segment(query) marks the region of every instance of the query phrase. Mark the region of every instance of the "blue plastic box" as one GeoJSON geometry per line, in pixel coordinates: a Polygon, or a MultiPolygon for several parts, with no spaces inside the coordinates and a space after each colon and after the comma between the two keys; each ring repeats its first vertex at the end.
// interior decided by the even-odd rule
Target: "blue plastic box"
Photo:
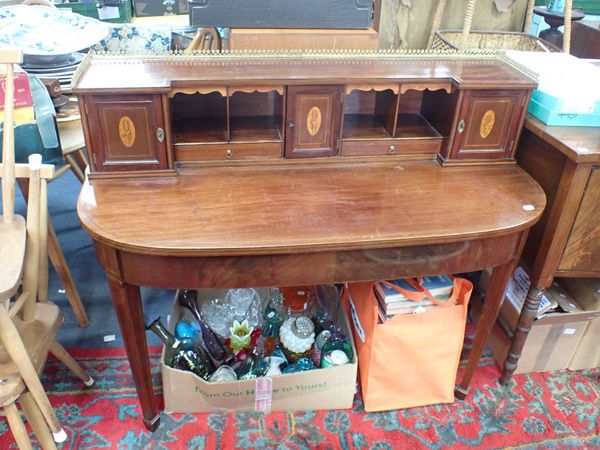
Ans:
{"type": "Polygon", "coordinates": [[[538,102],[532,98],[529,104],[528,111],[540,120],[547,125],[556,126],[600,126],[600,112],[587,113],[564,113],[553,110],[538,102]]]}
{"type": "MultiPolygon", "coordinates": [[[[575,111],[570,111],[564,107],[565,105],[565,100],[561,98],[553,96],[545,92],[535,89],[532,93],[531,99],[535,101],[548,109],[552,111],[564,113],[572,113],[575,111]]],[[[591,113],[600,113],[600,101],[596,101],[592,110],[591,113]]]]}

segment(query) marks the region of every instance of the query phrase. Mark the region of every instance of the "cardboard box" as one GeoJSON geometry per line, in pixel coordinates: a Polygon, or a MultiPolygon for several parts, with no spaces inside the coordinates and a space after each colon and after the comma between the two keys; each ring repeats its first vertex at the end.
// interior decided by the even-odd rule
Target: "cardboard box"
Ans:
{"type": "MultiPolygon", "coordinates": [[[[357,372],[356,355],[352,363],[341,366],[282,375],[269,378],[262,377],[256,379],[225,383],[208,383],[192,373],[172,368],[161,362],[165,411],[175,413],[185,413],[231,411],[282,411],[336,409],[347,409],[352,407],[355,391],[357,372]]],[[[223,295],[227,290],[199,290],[198,299],[208,300],[223,295]]],[[[347,333],[355,355],[356,351],[346,316],[340,308],[339,323],[347,333]]],[[[169,329],[173,329],[183,313],[175,302],[168,323],[169,329]]]]}
{"type": "MultiPolygon", "coordinates": [[[[591,320],[567,367],[572,370],[579,370],[600,367],[600,317],[591,320]]],[[[585,311],[596,312],[600,312],[600,279],[591,279],[563,278],[560,281],[565,287],[577,302],[585,311]]]]}
{"type": "MultiPolygon", "coordinates": [[[[545,295],[550,300],[554,300],[563,308],[572,312],[547,313],[540,315],[533,323],[522,351],[515,373],[524,373],[564,369],[568,368],[571,360],[591,320],[600,317],[600,311],[584,311],[566,291],[556,283],[545,291],[545,295]]],[[[508,336],[504,329],[509,328],[512,334],[515,330],[521,308],[508,298],[504,298],[499,317],[504,321],[504,328],[496,323],[488,339],[487,344],[499,366],[503,366],[512,341],[512,335],[508,336]]],[[[481,300],[474,296],[472,300],[471,318],[475,323],[478,319],[482,308],[481,300]]]]}

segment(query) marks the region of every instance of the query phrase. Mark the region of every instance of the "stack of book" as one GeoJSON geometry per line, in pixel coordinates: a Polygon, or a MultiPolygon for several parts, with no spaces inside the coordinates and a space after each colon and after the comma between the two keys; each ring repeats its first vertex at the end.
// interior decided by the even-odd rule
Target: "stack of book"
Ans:
{"type": "Polygon", "coordinates": [[[397,286],[410,293],[415,294],[410,296],[420,299],[416,301],[409,298],[397,290],[385,283],[379,282],[375,284],[375,293],[378,303],[378,307],[379,319],[381,323],[397,314],[421,313],[438,306],[431,301],[425,293],[425,289],[437,300],[442,302],[446,301],[450,298],[454,284],[452,278],[446,275],[430,277],[423,277],[420,282],[416,279],[402,279],[390,280],[386,282],[397,286]]]}
{"type": "MultiPolygon", "coordinates": [[[[14,109],[13,118],[15,126],[25,123],[33,122],[35,118],[33,103],[29,81],[28,74],[16,65],[14,76],[14,109]]],[[[0,123],[4,122],[5,90],[5,75],[0,69],[0,123]]]]}

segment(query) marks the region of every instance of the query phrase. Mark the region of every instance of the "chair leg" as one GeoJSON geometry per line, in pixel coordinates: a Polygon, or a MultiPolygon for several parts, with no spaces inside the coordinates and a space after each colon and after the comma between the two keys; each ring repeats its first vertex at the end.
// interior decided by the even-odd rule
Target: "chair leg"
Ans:
{"type": "Polygon", "coordinates": [[[56,442],[63,442],[66,438],[66,434],[60,425],[31,360],[15,326],[6,309],[0,307],[0,340],[4,345],[7,352],[17,368],[21,377],[37,404],[48,424],[56,442]]]}
{"type": "Polygon", "coordinates": [[[68,352],[58,341],[54,340],[50,347],[50,352],[71,370],[77,377],[81,379],[84,384],[89,387],[94,384],[94,380],[87,372],[83,370],[79,364],[68,352]]]}
{"type": "MultiPolygon", "coordinates": [[[[88,317],[77,290],[73,279],[65,258],[50,220],[48,220],[48,236],[47,240],[48,250],[48,254],[58,277],[65,289],[67,296],[78,322],[81,327],[86,327],[90,324],[88,317]]],[[[28,197],[28,180],[22,179],[17,180],[20,189],[25,199],[28,197]]]]}
{"type": "Polygon", "coordinates": [[[87,164],[83,155],[81,149],[71,153],[64,155],[64,159],[70,167],[74,174],[79,180],[82,184],[85,180],[85,171],[87,164]]]}
{"type": "Polygon", "coordinates": [[[49,279],[47,241],[48,236],[46,231],[48,227],[48,218],[49,220],[47,205],[47,184],[46,180],[40,180],[40,199],[39,242],[39,246],[38,279],[37,300],[40,302],[48,302],[48,283],[49,279]]]}
{"type": "Polygon", "coordinates": [[[48,253],[57,275],[65,289],[69,302],[80,326],[86,328],[89,324],[89,320],[84,306],[78,292],[61,248],[50,220],[48,223],[48,253]]]}
{"type": "Polygon", "coordinates": [[[28,433],[23,422],[19,411],[14,403],[12,403],[5,406],[4,408],[9,426],[15,440],[20,450],[32,450],[32,445],[28,433]]]}
{"type": "Polygon", "coordinates": [[[24,413],[39,443],[44,450],[56,450],[57,448],[53,438],[49,430],[42,414],[40,410],[29,392],[23,392],[19,398],[19,402],[24,413]]]}

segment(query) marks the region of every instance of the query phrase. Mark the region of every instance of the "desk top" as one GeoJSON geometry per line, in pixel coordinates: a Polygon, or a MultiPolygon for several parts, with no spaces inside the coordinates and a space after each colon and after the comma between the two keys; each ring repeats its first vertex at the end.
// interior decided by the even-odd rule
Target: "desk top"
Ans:
{"type": "Polygon", "coordinates": [[[586,162],[600,162],[600,127],[582,127],[550,126],[546,125],[530,114],[528,114],[525,123],[524,127],[557,149],[569,158],[579,163],[586,162]]]}
{"type": "Polygon", "coordinates": [[[543,190],[517,165],[444,168],[434,161],[398,163],[281,164],[250,167],[206,167],[183,170],[177,177],[95,179],[84,184],[78,203],[78,213],[83,226],[93,238],[116,248],[147,254],[193,256],[275,254],[394,247],[461,241],[503,235],[527,228],[538,219],[545,205],[543,190]]]}
{"type": "Polygon", "coordinates": [[[239,53],[204,55],[134,55],[118,56],[88,55],[73,79],[73,91],[77,93],[108,91],[112,93],[152,92],[168,92],[172,87],[205,84],[212,85],[259,84],[283,82],[287,84],[315,83],[342,84],[364,82],[384,82],[448,80],[454,81],[462,89],[471,88],[482,89],[500,86],[506,88],[527,89],[537,86],[533,80],[496,56],[426,55],[415,55],[378,52],[359,52],[355,55],[341,53],[305,54],[249,54],[239,53]]]}

